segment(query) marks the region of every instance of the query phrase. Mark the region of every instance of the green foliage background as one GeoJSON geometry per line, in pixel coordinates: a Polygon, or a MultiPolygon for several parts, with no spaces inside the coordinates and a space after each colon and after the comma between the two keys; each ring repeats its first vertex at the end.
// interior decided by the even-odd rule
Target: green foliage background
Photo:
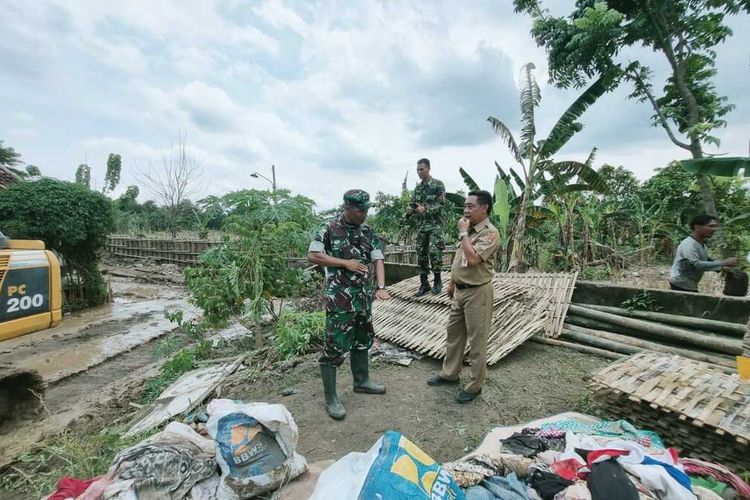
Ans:
{"type": "Polygon", "coordinates": [[[0,220],[6,235],[15,239],[38,239],[44,241],[47,248],[56,252],[62,257],[63,283],[68,301],[65,307],[74,309],[100,304],[106,300],[107,288],[97,268],[101,252],[113,227],[113,212],[110,200],[101,194],[91,191],[83,185],[47,178],[36,181],[16,183],[0,191],[0,220]]]}

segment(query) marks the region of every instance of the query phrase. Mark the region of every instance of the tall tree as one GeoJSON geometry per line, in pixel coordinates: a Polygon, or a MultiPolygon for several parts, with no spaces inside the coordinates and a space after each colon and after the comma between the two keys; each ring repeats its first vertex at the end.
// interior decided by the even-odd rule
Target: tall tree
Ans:
{"type": "Polygon", "coordinates": [[[162,166],[160,170],[152,165],[146,170],[141,170],[136,167],[139,184],[143,185],[150,195],[162,204],[167,210],[170,217],[170,229],[172,237],[176,237],[178,227],[177,223],[181,205],[195,193],[198,187],[198,180],[202,175],[203,169],[200,163],[188,150],[186,140],[186,133],[179,135],[177,144],[172,146],[169,151],[162,153],[162,166]]]}
{"type": "Polygon", "coordinates": [[[118,154],[110,153],[107,162],[104,186],[102,192],[104,193],[113,191],[119,183],[121,174],[121,156],[118,154]]]}
{"type": "Polygon", "coordinates": [[[90,187],[90,178],[91,174],[90,171],[90,167],[86,164],[80,164],[77,169],[75,175],[75,183],[83,185],[88,188],[90,187]]]}
{"type": "Polygon", "coordinates": [[[7,146],[3,146],[3,142],[4,141],[0,140],[0,165],[7,167],[15,167],[21,163],[20,157],[21,155],[15,151],[13,147],[7,146]]]}
{"type": "MultiPolygon", "coordinates": [[[[584,91],[556,122],[546,139],[537,140],[534,111],[541,101],[540,90],[533,74],[535,67],[531,62],[522,68],[522,88],[520,97],[521,117],[521,143],[517,143],[508,126],[492,115],[488,119],[495,131],[508,148],[523,172],[523,179],[516,180],[523,191],[517,208],[513,238],[513,245],[509,266],[510,271],[521,271],[524,258],[526,219],[532,202],[539,193],[545,193],[581,190],[606,190],[606,186],[591,165],[595,154],[595,147],[591,152],[586,162],[568,161],[557,162],[552,157],[582,128],[582,124],[577,121],[587,108],[606,92],[609,83],[607,77],[602,77],[584,91]],[[568,184],[576,175],[583,182],[575,184],[568,184]]],[[[499,173],[504,174],[498,165],[499,173]]]]}
{"type": "MultiPolygon", "coordinates": [[[[717,93],[713,81],[716,73],[714,48],[733,34],[725,22],[725,16],[745,11],[750,13],[750,0],[612,0],[608,3],[600,0],[577,0],[575,10],[567,17],[555,17],[543,9],[539,0],[513,0],[517,11],[530,13],[534,19],[532,33],[538,44],[547,48],[550,80],[560,87],[583,86],[587,80],[605,75],[620,76],[634,85],[631,97],[650,104],[654,111],[653,124],[662,127],[673,143],[689,152],[694,159],[703,157],[705,144],[719,145],[719,140],[711,132],[727,123],[721,118],[734,108],[725,98],[717,93]],[[640,45],[663,55],[669,72],[660,96],[654,91],[651,69],[639,61],[624,60],[623,48],[640,45]]],[[[717,215],[710,177],[698,174],[697,179],[706,212],[717,215]]]]}

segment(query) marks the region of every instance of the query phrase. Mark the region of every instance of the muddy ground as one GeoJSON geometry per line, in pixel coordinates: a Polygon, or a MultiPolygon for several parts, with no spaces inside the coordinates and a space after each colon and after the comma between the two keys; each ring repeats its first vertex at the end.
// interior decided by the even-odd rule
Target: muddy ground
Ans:
{"type": "MultiPolygon", "coordinates": [[[[492,427],[518,423],[565,411],[593,412],[583,378],[609,363],[604,359],[560,348],[528,342],[489,370],[489,379],[480,399],[464,406],[454,402],[455,387],[435,388],[427,386],[425,380],[439,369],[439,361],[430,359],[416,360],[408,367],[375,361],[370,369],[375,380],[386,385],[389,391],[383,396],[356,394],[351,391],[351,375],[347,363],[339,372],[338,389],[348,413],[343,422],[332,421],[325,412],[316,355],[307,355],[289,369],[276,368],[260,373],[252,361],[225,381],[220,390],[220,396],[235,399],[281,403],[290,410],[301,432],[298,449],[309,461],[338,458],[350,451],[366,451],[386,429],[399,430],[439,461],[456,460],[475,447],[492,427]]],[[[54,442],[56,434],[67,432],[75,439],[84,439],[105,429],[121,432],[138,410],[132,403],[140,403],[145,380],[155,376],[164,360],[157,355],[163,339],[177,337],[174,326],[164,319],[163,308],[188,307],[185,290],[171,278],[161,279],[147,268],[109,266],[109,272],[115,299],[112,304],[66,316],[61,327],[0,343],[0,359],[40,371],[48,382],[45,409],[33,419],[20,422],[0,422],[0,469],[24,453],[54,442]]],[[[31,492],[0,492],[0,500],[36,497],[31,492]]]]}
{"type": "Polygon", "coordinates": [[[371,369],[372,379],[387,386],[386,395],[369,395],[354,393],[351,386],[351,373],[347,364],[340,369],[336,386],[348,413],[343,422],[329,419],[324,409],[322,387],[315,354],[305,357],[304,361],[289,371],[281,374],[268,374],[250,383],[241,373],[235,374],[222,390],[222,397],[247,401],[262,401],[283,404],[292,414],[300,430],[298,450],[310,461],[338,458],[351,451],[366,451],[385,430],[399,430],[439,462],[458,459],[476,446],[487,432],[497,426],[514,424],[570,410],[592,411],[584,380],[586,375],[606,365],[608,360],[560,348],[528,342],[489,369],[488,380],[481,397],[471,403],[462,405],[453,400],[457,387],[429,387],[425,380],[440,369],[440,362],[429,358],[414,361],[408,368],[384,362],[373,362],[371,369]],[[286,389],[297,391],[289,396],[281,396],[286,389]]]}
{"type": "Polygon", "coordinates": [[[164,318],[164,308],[189,308],[184,290],[178,287],[163,285],[148,285],[128,279],[114,278],[111,282],[115,300],[110,304],[66,315],[61,325],[53,329],[37,332],[0,343],[0,363],[8,363],[19,368],[34,370],[42,376],[47,385],[43,408],[32,419],[11,419],[0,422],[0,469],[19,455],[83,417],[92,418],[97,405],[105,404],[139,387],[144,379],[155,375],[161,362],[155,355],[155,349],[162,337],[175,331],[175,325],[164,318]]]}

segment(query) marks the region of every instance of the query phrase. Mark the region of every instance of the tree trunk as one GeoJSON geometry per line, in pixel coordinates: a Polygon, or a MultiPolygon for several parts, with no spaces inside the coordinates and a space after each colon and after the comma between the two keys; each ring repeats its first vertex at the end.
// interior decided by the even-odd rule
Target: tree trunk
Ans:
{"type": "Polygon", "coordinates": [[[525,272],[524,259],[525,222],[533,186],[533,176],[530,165],[529,177],[527,180],[519,207],[519,211],[514,230],[513,241],[513,247],[508,268],[508,272],[525,272]]]}

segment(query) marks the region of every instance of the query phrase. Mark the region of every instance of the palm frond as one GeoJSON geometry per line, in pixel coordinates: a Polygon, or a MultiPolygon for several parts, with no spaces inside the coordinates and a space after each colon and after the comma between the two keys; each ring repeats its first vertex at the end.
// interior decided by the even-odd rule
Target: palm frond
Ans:
{"type": "Polygon", "coordinates": [[[490,116],[486,119],[491,125],[495,133],[497,134],[510,150],[514,157],[519,163],[523,164],[523,160],[516,142],[511,132],[506,125],[495,117],[490,116]]]}
{"type": "Polygon", "coordinates": [[[523,86],[520,96],[521,120],[522,127],[521,136],[521,153],[525,158],[529,158],[534,144],[534,140],[536,133],[535,124],[534,109],[538,106],[541,99],[541,95],[539,87],[532,72],[535,68],[534,63],[527,63],[522,69],[523,86]]]}
{"type": "Polygon", "coordinates": [[[462,211],[464,206],[465,201],[465,197],[456,193],[446,192],[445,196],[447,201],[451,204],[456,207],[460,207],[462,211]]]}
{"type": "Polygon", "coordinates": [[[518,173],[514,172],[516,171],[512,169],[510,169],[510,173],[522,193],[525,189],[526,184],[525,182],[518,173]]]}
{"type": "Polygon", "coordinates": [[[557,162],[551,165],[548,171],[554,175],[567,174],[573,174],[588,185],[591,191],[602,193],[609,193],[609,187],[606,182],[597,171],[592,168],[591,164],[596,153],[596,148],[594,148],[585,163],[574,161],[567,161],[557,162]]]}
{"type": "Polygon", "coordinates": [[[479,186],[469,174],[460,166],[459,172],[470,191],[477,191],[482,189],[479,186]]]}
{"type": "Polygon", "coordinates": [[[505,181],[511,195],[512,199],[514,199],[518,196],[514,187],[511,181],[511,177],[495,160],[495,165],[499,175],[502,180],[505,181]]]}
{"type": "Polygon", "coordinates": [[[606,75],[599,78],[580,95],[561,116],[553,127],[540,149],[539,155],[543,158],[549,158],[562,148],[575,133],[581,130],[582,126],[577,121],[590,106],[612,87],[612,77],[606,75]]]}

